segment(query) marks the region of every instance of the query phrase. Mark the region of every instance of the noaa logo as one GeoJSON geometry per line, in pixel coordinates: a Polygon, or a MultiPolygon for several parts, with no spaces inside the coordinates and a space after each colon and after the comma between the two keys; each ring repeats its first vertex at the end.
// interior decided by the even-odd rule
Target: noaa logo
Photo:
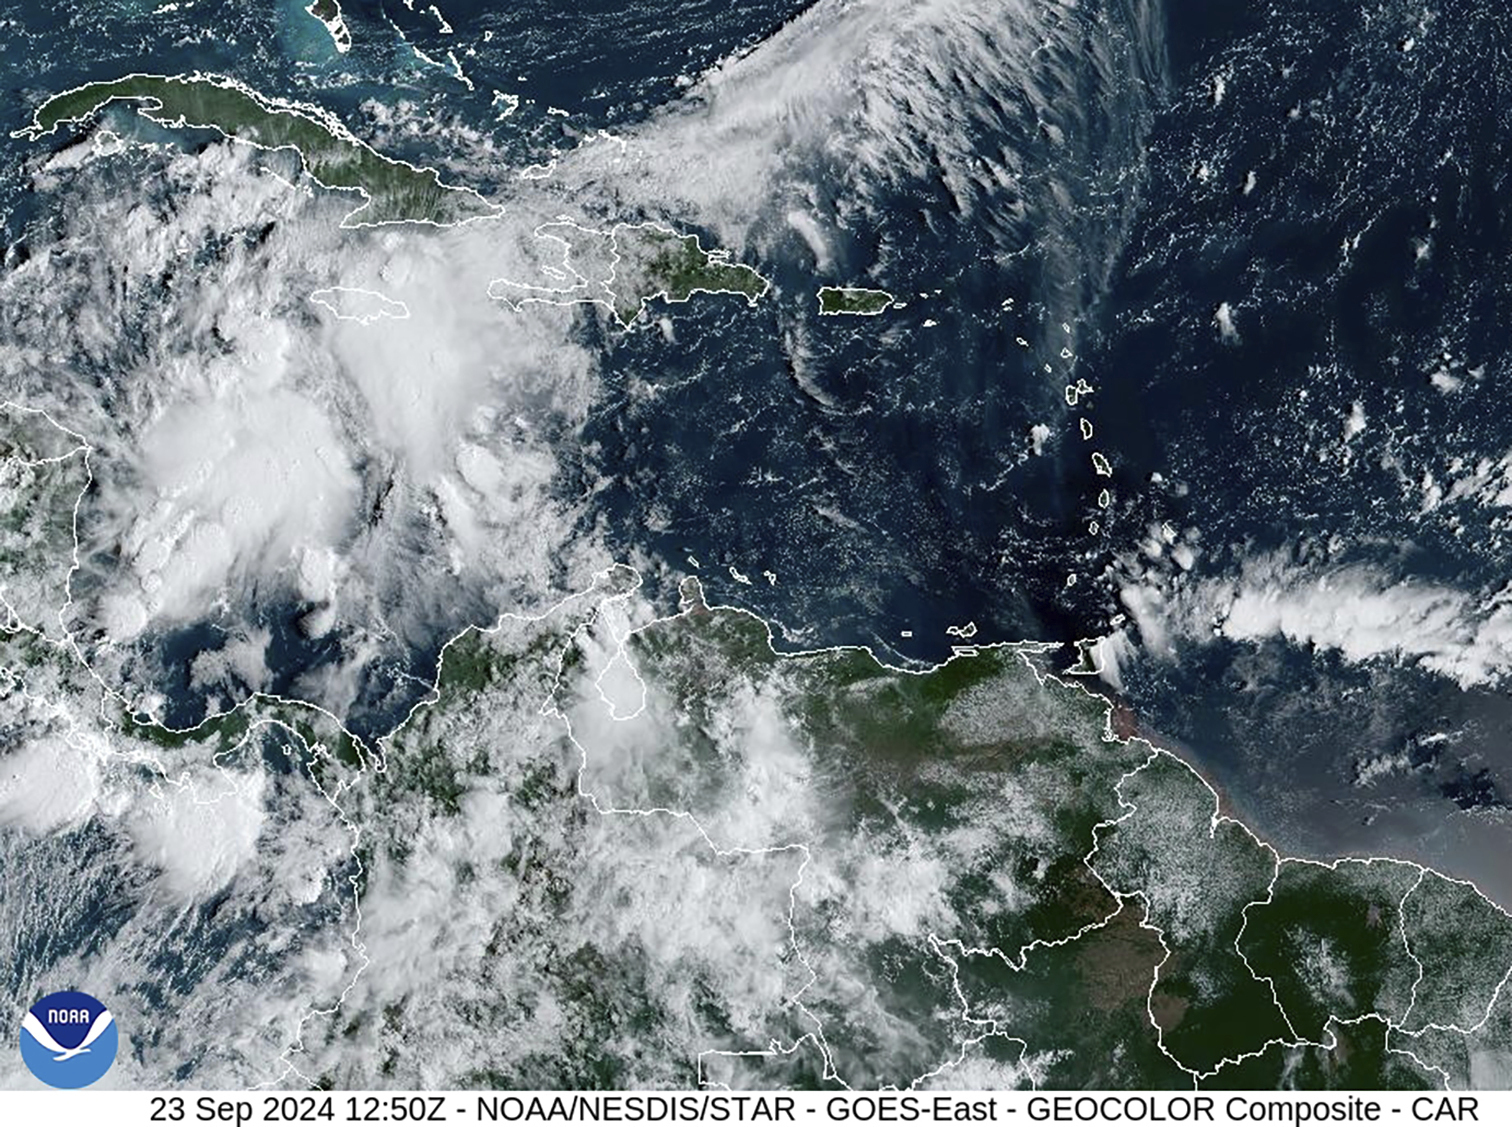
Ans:
{"type": "Polygon", "coordinates": [[[95,998],[82,992],[64,991],[47,995],[31,1008],[23,1018],[20,1039],[22,1057],[29,1070],[41,1081],[55,1088],[82,1088],[100,1079],[112,1066],[118,1050],[118,1031],[109,1010],[95,998]]]}

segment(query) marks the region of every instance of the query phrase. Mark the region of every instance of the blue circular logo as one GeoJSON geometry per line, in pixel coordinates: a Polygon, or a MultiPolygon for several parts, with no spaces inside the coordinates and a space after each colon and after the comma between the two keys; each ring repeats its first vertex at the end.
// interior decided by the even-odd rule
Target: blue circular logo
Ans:
{"type": "Polygon", "coordinates": [[[105,1075],[115,1061],[119,1040],[118,1031],[110,1011],[91,995],[74,991],[63,991],[47,995],[35,1004],[23,1018],[20,1039],[22,1057],[29,1070],[41,1081],[55,1088],[75,1089],[90,1085],[105,1075]]]}

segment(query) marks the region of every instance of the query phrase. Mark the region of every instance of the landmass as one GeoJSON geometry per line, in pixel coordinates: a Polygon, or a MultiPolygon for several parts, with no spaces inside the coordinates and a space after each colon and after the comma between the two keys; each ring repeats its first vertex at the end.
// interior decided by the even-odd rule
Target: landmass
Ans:
{"type": "Polygon", "coordinates": [[[753,305],[770,290],[771,282],[751,267],[731,260],[727,250],[704,250],[699,237],[653,223],[621,224],[600,231],[565,219],[540,225],[534,235],[550,249],[555,262],[543,261],[539,268],[549,285],[503,278],[490,283],[489,294],[517,308],[531,301],[552,304],[599,304],[620,327],[628,328],[641,319],[654,299],[682,304],[698,293],[739,295],[753,305]]]}
{"type": "MultiPolygon", "coordinates": [[[[413,1046],[462,1036],[481,1048],[458,1081],[498,1086],[923,1085],[1126,1088],[1423,1088],[1499,1081],[1512,1050],[1501,984],[1512,967],[1512,920],[1470,885],[1403,861],[1352,858],[1327,864],[1284,857],[1220,811],[1212,788],[1170,752],[1111,733],[1107,701],[1041,671],[1049,646],[972,646],[924,674],[888,668],[862,648],[778,655],[765,622],[737,609],[708,607],[691,580],[679,614],[633,629],[624,624],[634,573],[616,568],[595,596],[564,605],[556,617],[467,632],[445,652],[435,698],[389,741],[377,847],[371,861],[398,895],[427,886],[438,866],[464,868],[469,896],[522,896],[479,955],[458,954],[426,989],[395,986],[386,1003],[413,1046]],[[518,827],[506,857],[494,857],[469,820],[486,795],[497,823],[518,827]],[[507,718],[543,712],[567,726],[563,737],[510,738],[507,718]],[[520,1012],[519,982],[530,981],[529,1013],[570,1014],[572,1035],[520,1012]],[[466,998],[462,1026],[423,999],[457,991],[466,998]],[[411,842],[445,850],[417,867],[411,842]],[[601,923],[603,898],[613,897],[620,923],[601,923]],[[488,1033],[513,1027],[519,1049],[488,1033]]],[[[420,1077],[397,1053],[391,1064],[403,1084],[420,1077]]]]}
{"type": "Polygon", "coordinates": [[[392,299],[376,291],[356,287],[334,286],[314,291],[310,295],[311,302],[325,308],[339,320],[348,320],[367,325],[383,319],[407,320],[410,316],[409,307],[402,301],[392,299]]]}
{"type": "Polygon", "coordinates": [[[91,479],[86,457],[88,448],[82,437],[57,425],[44,413],[6,402],[0,404],[0,605],[3,629],[33,631],[56,640],[63,636],[58,610],[67,602],[67,586],[73,560],[75,506],[91,479]]]}
{"type": "MultiPolygon", "coordinates": [[[[169,728],[131,705],[85,664],[85,649],[42,628],[67,621],[74,506],[90,481],[84,440],[39,413],[8,405],[0,414],[6,545],[3,590],[29,592],[0,626],[0,730],[6,734],[0,816],[30,833],[18,880],[57,870],[42,853],[62,833],[70,858],[96,848],[109,861],[69,871],[93,947],[89,975],[122,968],[110,987],[122,1010],[158,1013],[169,1031],[132,1065],[183,1080],[351,1087],[759,1087],[1356,1088],[1505,1087],[1512,1074],[1512,918],[1467,883],[1401,860],[1287,858],[1221,811],[1215,791],[1173,753],[1113,732],[1107,700],[1048,674],[1051,645],[967,645],[932,670],[893,669],[862,647],[780,655],[763,619],[706,602],[698,581],[684,580],[677,613],[655,618],[630,567],[614,567],[545,612],[463,632],[444,648],[433,692],[387,737],[367,743],[314,705],[259,694],[190,728],[169,728]],[[259,1021],[206,1050],[185,1009],[290,987],[312,1006],[293,1034],[259,1021]],[[287,1065],[270,1081],[258,1054],[287,1065]]],[[[61,925],[52,914],[16,934],[28,957],[17,970],[27,989],[63,955],[40,941],[61,925]]]]}
{"type": "Polygon", "coordinates": [[[657,224],[620,225],[613,228],[613,244],[617,257],[613,284],[620,318],[627,324],[638,316],[652,297],[674,302],[687,302],[694,293],[725,293],[741,295],[752,305],[770,289],[770,282],[749,266],[730,261],[727,250],[704,250],[697,235],[683,235],[657,224]]]}
{"type": "Polygon", "coordinates": [[[850,315],[871,316],[878,315],[894,304],[895,298],[887,291],[857,287],[835,287],[825,286],[817,291],[820,315],[850,315]]]}
{"type": "Polygon", "coordinates": [[[331,36],[335,48],[338,53],[345,53],[350,50],[352,41],[350,31],[347,26],[338,0],[314,0],[304,10],[321,23],[331,36]]]}
{"type": "Polygon", "coordinates": [[[268,149],[293,148],[310,177],[325,189],[357,191],[366,201],[343,219],[344,226],[408,222],[450,224],[499,212],[472,190],[443,184],[437,172],[381,155],[352,134],[332,116],[314,108],[273,101],[228,78],[207,75],[169,76],[136,74],[109,81],[92,82],[49,98],[34,113],[33,124],[20,134],[34,141],[48,135],[64,124],[84,121],[113,101],[135,102],[138,114],[167,128],[211,128],[235,140],[268,149]]]}

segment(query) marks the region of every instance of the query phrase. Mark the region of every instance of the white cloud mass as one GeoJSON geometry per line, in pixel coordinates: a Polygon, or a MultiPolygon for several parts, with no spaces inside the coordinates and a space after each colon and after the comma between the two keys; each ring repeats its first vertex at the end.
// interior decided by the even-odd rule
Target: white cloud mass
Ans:
{"type": "Polygon", "coordinates": [[[1350,662],[1389,660],[1414,663],[1467,687],[1497,683],[1512,672],[1512,587],[1488,593],[1467,591],[1415,578],[1395,578],[1381,568],[1365,564],[1298,563],[1289,554],[1278,553],[1245,559],[1235,576],[1198,578],[1174,587],[1130,584],[1121,591],[1122,600],[1137,624],[1146,649],[1154,655],[1171,654],[1177,640],[1198,641],[1216,636],[1248,642],[1274,638],[1334,651],[1350,662]]]}

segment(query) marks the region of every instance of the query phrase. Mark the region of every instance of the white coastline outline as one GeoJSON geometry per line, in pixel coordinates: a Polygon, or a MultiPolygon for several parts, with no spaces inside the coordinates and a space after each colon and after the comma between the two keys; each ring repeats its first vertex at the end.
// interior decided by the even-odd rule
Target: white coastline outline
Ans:
{"type": "Polygon", "coordinates": [[[748,264],[730,261],[728,249],[718,248],[706,250],[697,232],[680,232],[670,226],[653,221],[635,223],[621,222],[604,229],[589,227],[565,216],[538,225],[532,233],[535,238],[561,243],[564,249],[560,267],[579,280],[570,287],[545,287],[501,277],[491,280],[486,287],[487,296],[520,313],[526,304],[536,303],[567,307],[584,304],[595,305],[606,311],[616,326],[625,330],[648,323],[647,311],[650,301],[660,299],[672,304],[686,304],[697,293],[737,295],[746,299],[748,307],[754,307],[772,291],[773,281],[748,264]],[[706,264],[718,265],[746,271],[762,282],[762,289],[753,296],[742,290],[720,287],[690,286],[687,297],[672,297],[665,288],[641,295],[634,313],[627,322],[621,314],[619,295],[613,288],[621,258],[618,243],[619,232],[649,229],[679,240],[694,239],[696,251],[704,256],[706,264]],[[594,282],[571,265],[572,244],[561,236],[547,232],[546,227],[569,227],[600,239],[608,239],[610,258],[610,275],[596,283],[607,297],[593,292],[594,282]],[[508,294],[504,288],[527,291],[521,294],[508,294]]]}
{"type": "Polygon", "coordinates": [[[326,309],[339,320],[350,321],[367,326],[384,319],[409,320],[411,315],[408,305],[402,300],[391,298],[381,292],[364,288],[333,285],[313,291],[308,296],[309,301],[326,309]],[[354,294],[378,299],[380,304],[376,311],[366,315],[343,312],[337,304],[328,298],[335,298],[345,294],[354,294]]]}
{"type": "MultiPolygon", "coordinates": [[[[1419,973],[1404,1020],[1415,1007],[1424,969],[1406,936],[1404,904],[1429,873],[1469,889],[1506,918],[1512,915],[1471,880],[1452,876],[1419,862],[1384,856],[1345,856],[1324,860],[1282,854],[1241,821],[1222,813],[1221,796],[1199,771],[1177,754],[1141,738],[1117,736],[1113,721],[1114,704],[1102,695],[1039,668],[1030,657],[1060,648],[1056,643],[1028,641],[990,643],[970,648],[1013,651],[1041,685],[1052,684],[1067,692],[1083,694],[1104,706],[1102,741],[1127,745],[1138,741],[1151,749],[1150,755],[1119,778],[1113,789],[1122,813],[1093,827],[1093,845],[1083,863],[1122,908],[1125,899],[1141,899],[1146,910],[1138,926],[1155,933],[1166,955],[1154,967],[1145,1008],[1161,1052],[1192,1079],[1194,1088],[1226,1067],[1260,1055],[1275,1047],[1332,1049],[1338,1042],[1327,1026],[1354,1024],[1374,1017],[1387,1026],[1386,1052],[1403,1054],[1426,1072],[1438,1075],[1447,1090],[1456,1090],[1446,1069],[1424,1063],[1409,1047],[1393,1045],[1393,1032],[1416,1038],[1431,1028],[1469,1036],[1483,1028],[1512,975],[1512,964],[1492,992],[1480,1020],[1467,1028],[1455,1024],[1427,1023],[1419,1030],[1408,1030],[1375,1011],[1344,1020],[1332,1014],[1325,1024],[1326,1042],[1272,1038],[1259,1048],[1218,1062],[1210,1072],[1195,1070],[1178,1059],[1164,1044],[1163,1031],[1153,1014],[1153,998],[1162,969],[1175,953],[1166,942],[1163,928],[1149,920],[1150,904],[1143,889],[1119,894],[1091,864],[1100,847],[1099,831],[1124,821],[1139,809],[1123,795],[1123,784],[1163,756],[1185,770],[1206,789],[1214,804],[1208,823],[1210,836],[1224,823],[1232,823],[1276,859],[1265,900],[1251,901],[1240,910],[1244,922],[1235,936],[1234,949],[1256,980],[1268,982],[1274,995],[1274,984],[1256,974],[1238,945],[1248,921],[1248,908],[1269,902],[1281,863],[1291,862],[1335,869],[1340,863],[1391,864],[1418,870],[1418,878],[1401,898],[1398,915],[1408,955],[1418,964],[1419,973]]],[[[767,1056],[791,1053],[811,1037],[825,1060],[825,1079],[850,1087],[835,1068],[821,1022],[800,1000],[818,977],[798,941],[795,918],[798,891],[812,854],[812,842],[797,842],[765,847],[719,847],[692,812],[661,808],[605,807],[581,785],[588,752],[572,733],[569,718],[555,705],[566,657],[580,632],[595,624],[604,606],[627,599],[640,587],[640,572],[629,565],[616,563],[595,574],[592,586],[564,596],[538,613],[501,612],[489,626],[470,625],[459,630],[442,647],[430,690],[389,733],[377,738],[375,749],[353,734],[333,713],[311,702],[255,692],[226,712],[213,714],[189,729],[176,729],[148,717],[162,731],[180,736],[205,728],[260,700],[288,708],[306,709],[331,722],[357,750],[364,770],[387,771],[382,746],[391,743],[421,711],[440,703],[445,651],[471,633],[493,634],[509,622],[542,622],[572,602],[593,597],[617,571],[627,573],[634,581],[623,590],[608,593],[572,632],[558,655],[556,676],[541,711],[560,720],[570,741],[581,752],[577,791],[602,815],[666,816],[689,821],[718,856],[799,852],[803,859],[789,891],[788,927],[791,945],[811,977],[791,997],[789,1002],[814,1024],[814,1032],[798,1038],[786,1048],[775,1038],[765,1048],[746,1051],[702,1050],[696,1061],[701,1086],[704,1082],[703,1061],[706,1056],[767,1056]]],[[[359,851],[362,831],[338,801],[359,780],[341,778],[330,794],[310,767],[318,759],[335,759],[320,739],[312,745],[287,722],[275,717],[254,721],[232,750],[240,749],[256,730],[269,725],[279,728],[309,756],[301,766],[353,836],[349,851],[357,870],[349,879],[354,923],[347,942],[360,963],[330,1008],[311,1008],[297,1023],[294,1040],[279,1057],[284,1071],[254,1086],[259,1089],[273,1087],[292,1074],[311,1086],[315,1081],[300,1071],[290,1056],[303,1050],[303,1029],[311,1019],[336,1013],[371,962],[361,935],[360,883],[364,873],[359,851]]],[[[841,645],[794,651],[778,650],[770,621],[744,608],[704,602],[702,584],[692,575],[683,580],[684,596],[676,613],[656,617],[616,638],[616,651],[604,667],[621,658],[644,690],[644,682],[623,648],[631,636],[699,610],[735,613],[762,624],[768,648],[777,660],[864,651],[880,668],[900,675],[925,676],[942,668],[961,654],[923,669],[900,668],[880,658],[869,645],[841,645]]],[[[39,631],[21,624],[20,629],[59,649],[67,649],[105,696],[116,701],[131,716],[137,715],[130,702],[91,666],[65,620],[73,603],[72,580],[80,568],[79,509],[94,481],[91,463],[93,448],[85,436],[56,422],[46,411],[6,400],[0,406],[36,414],[80,444],[58,457],[37,460],[38,464],[62,461],[84,450],[86,478],[72,509],[72,556],[66,583],[66,600],[57,613],[66,641],[52,641],[39,631]]],[[[911,1081],[910,1088],[964,1060],[965,1051],[990,1035],[1000,1035],[1023,1045],[1018,1062],[1036,1088],[1038,1082],[1026,1062],[1027,1042],[996,1027],[995,1019],[973,1019],[960,987],[958,965],[939,948],[953,946],[964,953],[996,955],[1018,970],[1031,950],[1068,943],[1107,924],[1117,912],[1057,940],[1035,940],[1021,948],[1019,967],[997,949],[971,949],[956,941],[927,937],[937,957],[950,966],[957,999],[963,1003],[963,1017],[970,1025],[992,1023],[993,1028],[963,1042],[956,1060],[946,1061],[911,1081]]],[[[102,716],[106,753],[154,769],[162,781],[191,791],[201,801],[192,781],[182,776],[175,780],[155,754],[112,750],[108,731],[119,726],[102,716]]],[[[600,696],[611,705],[611,720],[632,719],[640,709],[621,719],[599,687],[600,696]]],[[[4,670],[24,691],[24,684],[15,672],[4,670]]],[[[1291,1018],[1277,1005],[1289,1027],[1291,1018]]]]}
{"type": "Polygon", "coordinates": [[[827,286],[820,286],[815,294],[819,316],[831,316],[872,317],[879,316],[889,309],[901,306],[894,295],[887,291],[868,287],[850,286],[827,286]],[[824,305],[824,296],[827,292],[848,297],[855,295],[886,298],[885,303],[875,310],[835,309],[825,310],[824,305]]]}
{"type": "Polygon", "coordinates": [[[324,27],[332,39],[334,48],[338,54],[345,54],[350,51],[352,44],[352,36],[347,26],[338,0],[325,0],[335,8],[335,15],[328,20],[318,15],[315,10],[321,0],[312,0],[303,10],[324,27]]]}
{"type": "Polygon", "coordinates": [[[138,116],[169,129],[197,128],[213,130],[232,143],[248,146],[258,151],[275,152],[290,148],[298,154],[304,175],[327,192],[358,192],[363,202],[344,216],[339,226],[343,229],[373,228],[409,224],[446,228],[496,218],[504,213],[502,205],[490,202],[473,189],[449,184],[433,169],[381,153],[357,136],[332,112],[313,104],[271,97],[229,76],[197,71],[173,74],[132,72],[113,79],[92,81],[52,94],[33,109],[31,125],[10,132],[10,138],[35,142],[56,133],[61,127],[87,122],[112,102],[136,103],[138,116]],[[271,146],[229,133],[215,122],[189,123],[183,115],[173,120],[151,116],[164,107],[162,101],[151,95],[111,95],[101,98],[77,116],[60,119],[47,129],[40,122],[41,109],[59,99],[88,88],[138,78],[206,85],[239,92],[268,113],[297,116],[315,125],[343,144],[359,147],[386,164],[402,166],[414,172],[432,175],[441,191],[468,196],[489,211],[445,222],[421,217],[354,221],[362,212],[373,205],[375,197],[364,187],[328,185],[315,174],[305,153],[295,145],[271,146]]]}

